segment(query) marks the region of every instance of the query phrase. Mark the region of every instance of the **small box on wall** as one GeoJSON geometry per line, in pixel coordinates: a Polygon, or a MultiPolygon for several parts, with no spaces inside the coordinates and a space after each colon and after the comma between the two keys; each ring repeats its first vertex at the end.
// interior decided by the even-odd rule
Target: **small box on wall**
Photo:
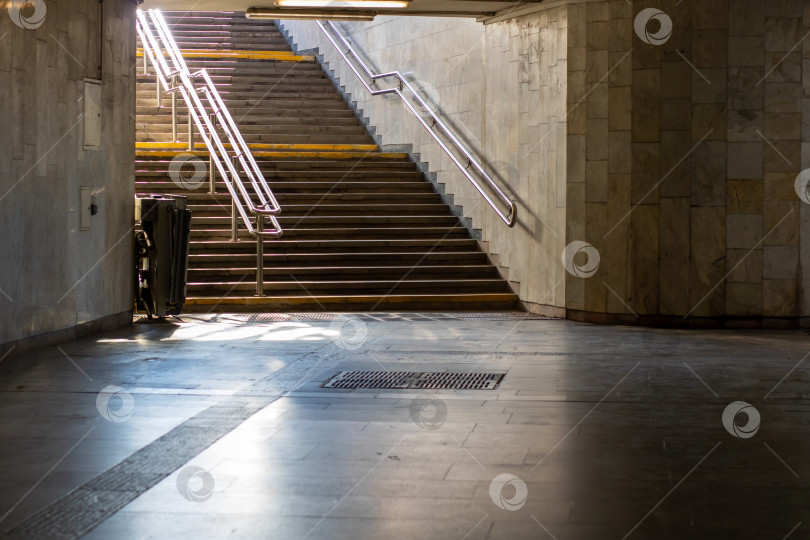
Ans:
{"type": "Polygon", "coordinates": [[[84,78],[84,93],[83,97],[84,107],[84,137],[83,150],[101,150],[102,124],[101,114],[102,112],[102,93],[101,80],[84,78]]]}

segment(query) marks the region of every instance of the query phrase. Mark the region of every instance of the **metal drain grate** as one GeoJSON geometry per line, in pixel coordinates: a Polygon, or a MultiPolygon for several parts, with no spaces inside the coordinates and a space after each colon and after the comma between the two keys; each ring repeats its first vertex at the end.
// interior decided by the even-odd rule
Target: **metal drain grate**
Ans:
{"type": "Polygon", "coordinates": [[[410,388],[429,389],[447,389],[470,390],[491,390],[496,388],[503,378],[505,374],[489,373],[422,373],[419,379],[418,378],[410,388]]]}
{"type": "Polygon", "coordinates": [[[763,381],[763,388],[771,389],[773,397],[779,396],[781,394],[802,395],[803,396],[810,395],[810,382],[806,381],[795,381],[785,380],[783,381],[763,381]]]}
{"type": "Polygon", "coordinates": [[[377,371],[341,371],[320,386],[324,388],[349,389],[415,389],[478,390],[493,390],[499,385],[505,375],[504,373],[479,372],[466,373],[452,372],[424,372],[402,371],[397,372],[377,371]]]}

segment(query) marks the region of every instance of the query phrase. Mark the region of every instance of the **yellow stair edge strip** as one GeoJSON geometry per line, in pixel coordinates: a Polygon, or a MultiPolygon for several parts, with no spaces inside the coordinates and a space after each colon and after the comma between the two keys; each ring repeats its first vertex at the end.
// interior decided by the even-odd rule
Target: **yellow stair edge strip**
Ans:
{"type": "MultiPolygon", "coordinates": [[[[181,49],[181,53],[184,58],[226,58],[243,59],[274,60],[292,62],[307,62],[316,60],[314,56],[306,55],[296,55],[293,53],[285,51],[260,51],[238,50],[229,50],[225,51],[221,50],[193,49],[181,49]]],[[[143,49],[138,49],[137,56],[142,58],[143,54],[143,49]]]]}
{"type": "MultiPolygon", "coordinates": [[[[309,150],[332,151],[379,151],[379,146],[372,144],[335,144],[313,143],[249,143],[248,145],[251,150],[309,150]]],[[[147,150],[172,150],[177,149],[181,151],[187,149],[187,143],[181,142],[136,142],[136,149],[147,150]]],[[[224,147],[230,149],[231,145],[227,142],[224,147]]]]}
{"type": "MultiPolygon", "coordinates": [[[[314,151],[310,152],[304,151],[258,151],[252,153],[255,158],[316,158],[345,159],[360,158],[370,156],[377,158],[388,159],[408,159],[408,153],[351,152],[344,152],[314,151]]],[[[144,150],[136,150],[136,157],[165,157],[172,158],[178,155],[178,151],[144,150]]],[[[208,157],[208,151],[193,151],[191,152],[185,152],[201,157],[208,157]]]]}

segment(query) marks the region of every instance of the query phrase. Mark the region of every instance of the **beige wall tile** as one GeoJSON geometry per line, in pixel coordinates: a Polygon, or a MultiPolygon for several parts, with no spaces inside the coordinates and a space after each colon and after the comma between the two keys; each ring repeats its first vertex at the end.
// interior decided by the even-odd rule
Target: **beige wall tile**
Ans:
{"type": "Polygon", "coordinates": [[[691,207],[691,235],[690,302],[689,312],[697,316],[711,316],[723,313],[725,309],[725,287],[723,279],[725,273],[726,213],[724,208],[705,208],[691,207]]]}
{"type": "Polygon", "coordinates": [[[762,283],[729,283],[725,285],[726,291],[726,311],[729,316],[757,316],[762,313],[763,305],[763,287],[762,283]]]}
{"type": "Polygon", "coordinates": [[[759,180],[729,180],[727,183],[727,209],[730,214],[762,214],[763,210],[763,181],[759,180]]]}
{"type": "Polygon", "coordinates": [[[799,296],[799,292],[797,284],[795,280],[765,280],[763,283],[763,315],[773,317],[789,317],[798,315],[799,296]]]}

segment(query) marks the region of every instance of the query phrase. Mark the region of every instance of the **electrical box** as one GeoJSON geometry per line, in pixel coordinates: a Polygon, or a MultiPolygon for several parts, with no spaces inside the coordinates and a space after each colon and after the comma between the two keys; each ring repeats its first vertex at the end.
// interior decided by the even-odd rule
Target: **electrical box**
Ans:
{"type": "Polygon", "coordinates": [[[84,93],[83,97],[84,109],[84,143],[83,148],[86,150],[100,150],[102,138],[102,88],[100,80],[92,79],[84,79],[84,93]]]}

